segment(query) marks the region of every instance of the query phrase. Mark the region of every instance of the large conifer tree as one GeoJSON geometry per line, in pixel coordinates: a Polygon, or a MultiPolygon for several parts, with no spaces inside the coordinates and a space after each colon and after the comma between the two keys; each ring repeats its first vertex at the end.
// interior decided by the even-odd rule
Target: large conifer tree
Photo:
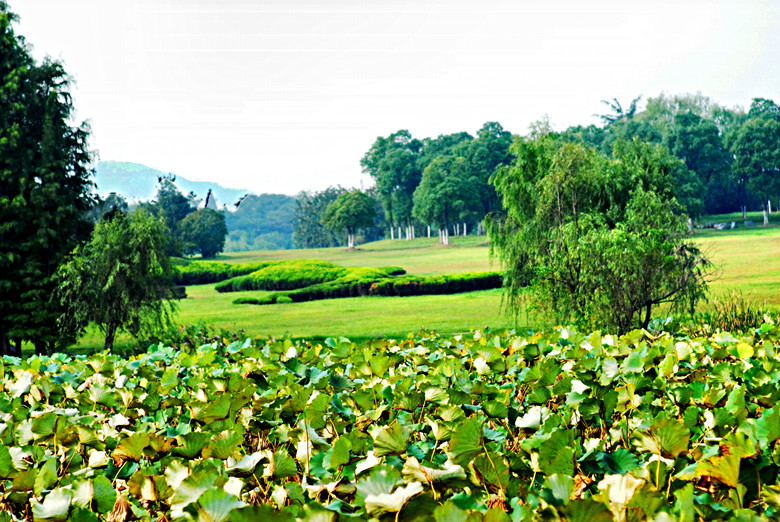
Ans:
{"type": "Polygon", "coordinates": [[[95,202],[92,192],[90,157],[87,142],[89,131],[87,125],[73,126],[71,122],[73,109],[68,77],[61,63],[49,60],[37,65],[30,55],[23,38],[15,34],[12,25],[16,18],[0,0],[0,353],[18,354],[21,341],[32,341],[38,351],[51,351],[68,338],[55,327],[62,309],[51,298],[55,285],[55,274],[64,257],[81,241],[88,237],[91,229],[85,213],[95,202]]]}

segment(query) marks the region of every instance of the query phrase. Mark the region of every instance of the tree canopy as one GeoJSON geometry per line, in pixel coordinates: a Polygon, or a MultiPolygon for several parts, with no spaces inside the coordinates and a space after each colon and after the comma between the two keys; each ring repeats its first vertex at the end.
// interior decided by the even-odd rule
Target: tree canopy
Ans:
{"type": "Polygon", "coordinates": [[[665,303],[688,310],[704,295],[707,260],[687,239],[681,208],[675,197],[675,159],[663,147],[636,141],[617,144],[614,160],[580,144],[568,142],[553,134],[532,138],[517,138],[511,148],[517,159],[512,165],[498,170],[492,180],[503,200],[503,211],[491,214],[487,221],[492,251],[505,268],[505,285],[509,308],[517,312],[527,296],[526,285],[531,284],[533,305],[563,320],[590,322],[590,326],[613,327],[623,332],[635,327],[647,326],[654,306],[665,303]]]}
{"type": "Polygon", "coordinates": [[[86,124],[76,125],[71,124],[73,109],[68,75],[60,63],[48,59],[37,65],[30,55],[23,39],[15,34],[12,25],[16,19],[4,2],[0,2],[0,353],[18,353],[21,341],[32,341],[40,352],[50,352],[67,341],[56,325],[56,317],[61,314],[60,304],[50,299],[56,286],[55,275],[66,255],[80,242],[88,237],[91,227],[88,212],[96,202],[91,181],[91,155],[88,144],[89,128],[86,124]]]}
{"type": "Polygon", "coordinates": [[[348,248],[354,248],[357,229],[371,227],[374,223],[376,208],[375,200],[367,194],[359,190],[343,193],[327,206],[322,217],[322,225],[334,231],[346,230],[348,239],[348,248]]]}
{"type": "Polygon", "coordinates": [[[198,253],[204,258],[212,258],[223,251],[227,233],[224,212],[208,208],[202,208],[189,214],[181,220],[179,227],[184,247],[184,251],[189,254],[198,253]]]}
{"type": "Polygon", "coordinates": [[[172,306],[168,300],[173,297],[172,270],[170,260],[165,250],[167,240],[164,222],[141,208],[126,215],[120,212],[111,215],[96,225],[89,242],[75,250],[67,263],[60,268],[58,297],[65,310],[58,323],[70,330],[82,330],[91,320],[105,332],[105,349],[111,351],[117,330],[124,329],[137,336],[144,326],[158,327],[167,325],[172,306]]]}

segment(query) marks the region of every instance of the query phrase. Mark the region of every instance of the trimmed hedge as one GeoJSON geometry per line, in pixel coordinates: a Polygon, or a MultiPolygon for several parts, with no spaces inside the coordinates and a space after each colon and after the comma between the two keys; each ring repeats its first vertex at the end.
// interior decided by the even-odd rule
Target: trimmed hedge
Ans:
{"type": "Polygon", "coordinates": [[[260,305],[276,303],[280,297],[288,297],[294,302],[301,302],[325,299],[364,296],[401,296],[450,294],[497,288],[502,287],[502,275],[498,272],[482,272],[478,273],[466,273],[425,277],[410,276],[402,277],[385,277],[378,279],[363,277],[333,281],[286,292],[277,292],[261,297],[244,297],[234,300],[233,304],[253,304],[260,305]]]}
{"type": "Polygon", "coordinates": [[[275,291],[298,290],[339,281],[344,282],[351,282],[359,279],[371,282],[397,274],[404,274],[404,270],[398,267],[375,268],[359,267],[344,267],[320,260],[292,260],[272,263],[259,270],[247,275],[230,279],[222,282],[215,287],[218,292],[226,292],[260,290],[275,291]]]}
{"type": "Polygon", "coordinates": [[[182,260],[174,263],[174,283],[177,285],[188,285],[209,284],[216,283],[254,272],[263,268],[272,262],[262,262],[239,264],[233,264],[216,261],[186,261],[182,260]]]}

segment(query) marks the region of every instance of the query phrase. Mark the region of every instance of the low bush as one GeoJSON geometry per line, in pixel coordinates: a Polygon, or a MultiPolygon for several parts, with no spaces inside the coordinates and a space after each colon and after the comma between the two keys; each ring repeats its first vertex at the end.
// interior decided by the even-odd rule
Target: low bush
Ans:
{"type": "Polygon", "coordinates": [[[502,284],[501,274],[497,272],[469,273],[422,277],[415,276],[393,277],[389,276],[377,277],[376,269],[362,268],[352,268],[349,276],[341,279],[290,291],[274,293],[263,297],[244,297],[234,300],[233,304],[272,304],[282,297],[286,297],[295,302],[301,302],[326,299],[366,296],[393,296],[438,295],[489,289],[500,288],[502,284]]]}
{"type": "Polygon", "coordinates": [[[262,262],[238,264],[233,264],[216,261],[195,261],[177,260],[174,264],[174,283],[177,285],[190,285],[209,284],[216,283],[254,272],[268,266],[272,262],[262,262]]]}
{"type": "Polygon", "coordinates": [[[252,290],[283,291],[303,289],[324,284],[339,282],[352,284],[359,280],[368,283],[384,278],[406,273],[403,269],[398,267],[373,268],[365,267],[344,267],[320,260],[292,260],[272,263],[250,274],[225,281],[215,286],[218,292],[248,291],[252,290]]]}

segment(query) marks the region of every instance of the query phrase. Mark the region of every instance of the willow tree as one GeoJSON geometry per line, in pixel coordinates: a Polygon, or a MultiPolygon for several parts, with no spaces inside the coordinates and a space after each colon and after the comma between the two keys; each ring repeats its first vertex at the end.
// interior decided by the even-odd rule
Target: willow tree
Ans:
{"type": "Polygon", "coordinates": [[[684,211],[675,198],[674,169],[679,168],[671,154],[662,147],[634,142],[625,144],[614,160],[578,144],[561,142],[552,134],[530,139],[518,138],[511,147],[516,159],[512,165],[498,170],[492,179],[503,202],[503,210],[490,215],[486,223],[493,253],[505,268],[505,285],[508,305],[515,313],[529,296],[535,307],[560,319],[624,332],[636,327],[647,327],[657,306],[668,302],[673,308],[690,312],[706,290],[708,261],[688,239],[684,211]]]}

